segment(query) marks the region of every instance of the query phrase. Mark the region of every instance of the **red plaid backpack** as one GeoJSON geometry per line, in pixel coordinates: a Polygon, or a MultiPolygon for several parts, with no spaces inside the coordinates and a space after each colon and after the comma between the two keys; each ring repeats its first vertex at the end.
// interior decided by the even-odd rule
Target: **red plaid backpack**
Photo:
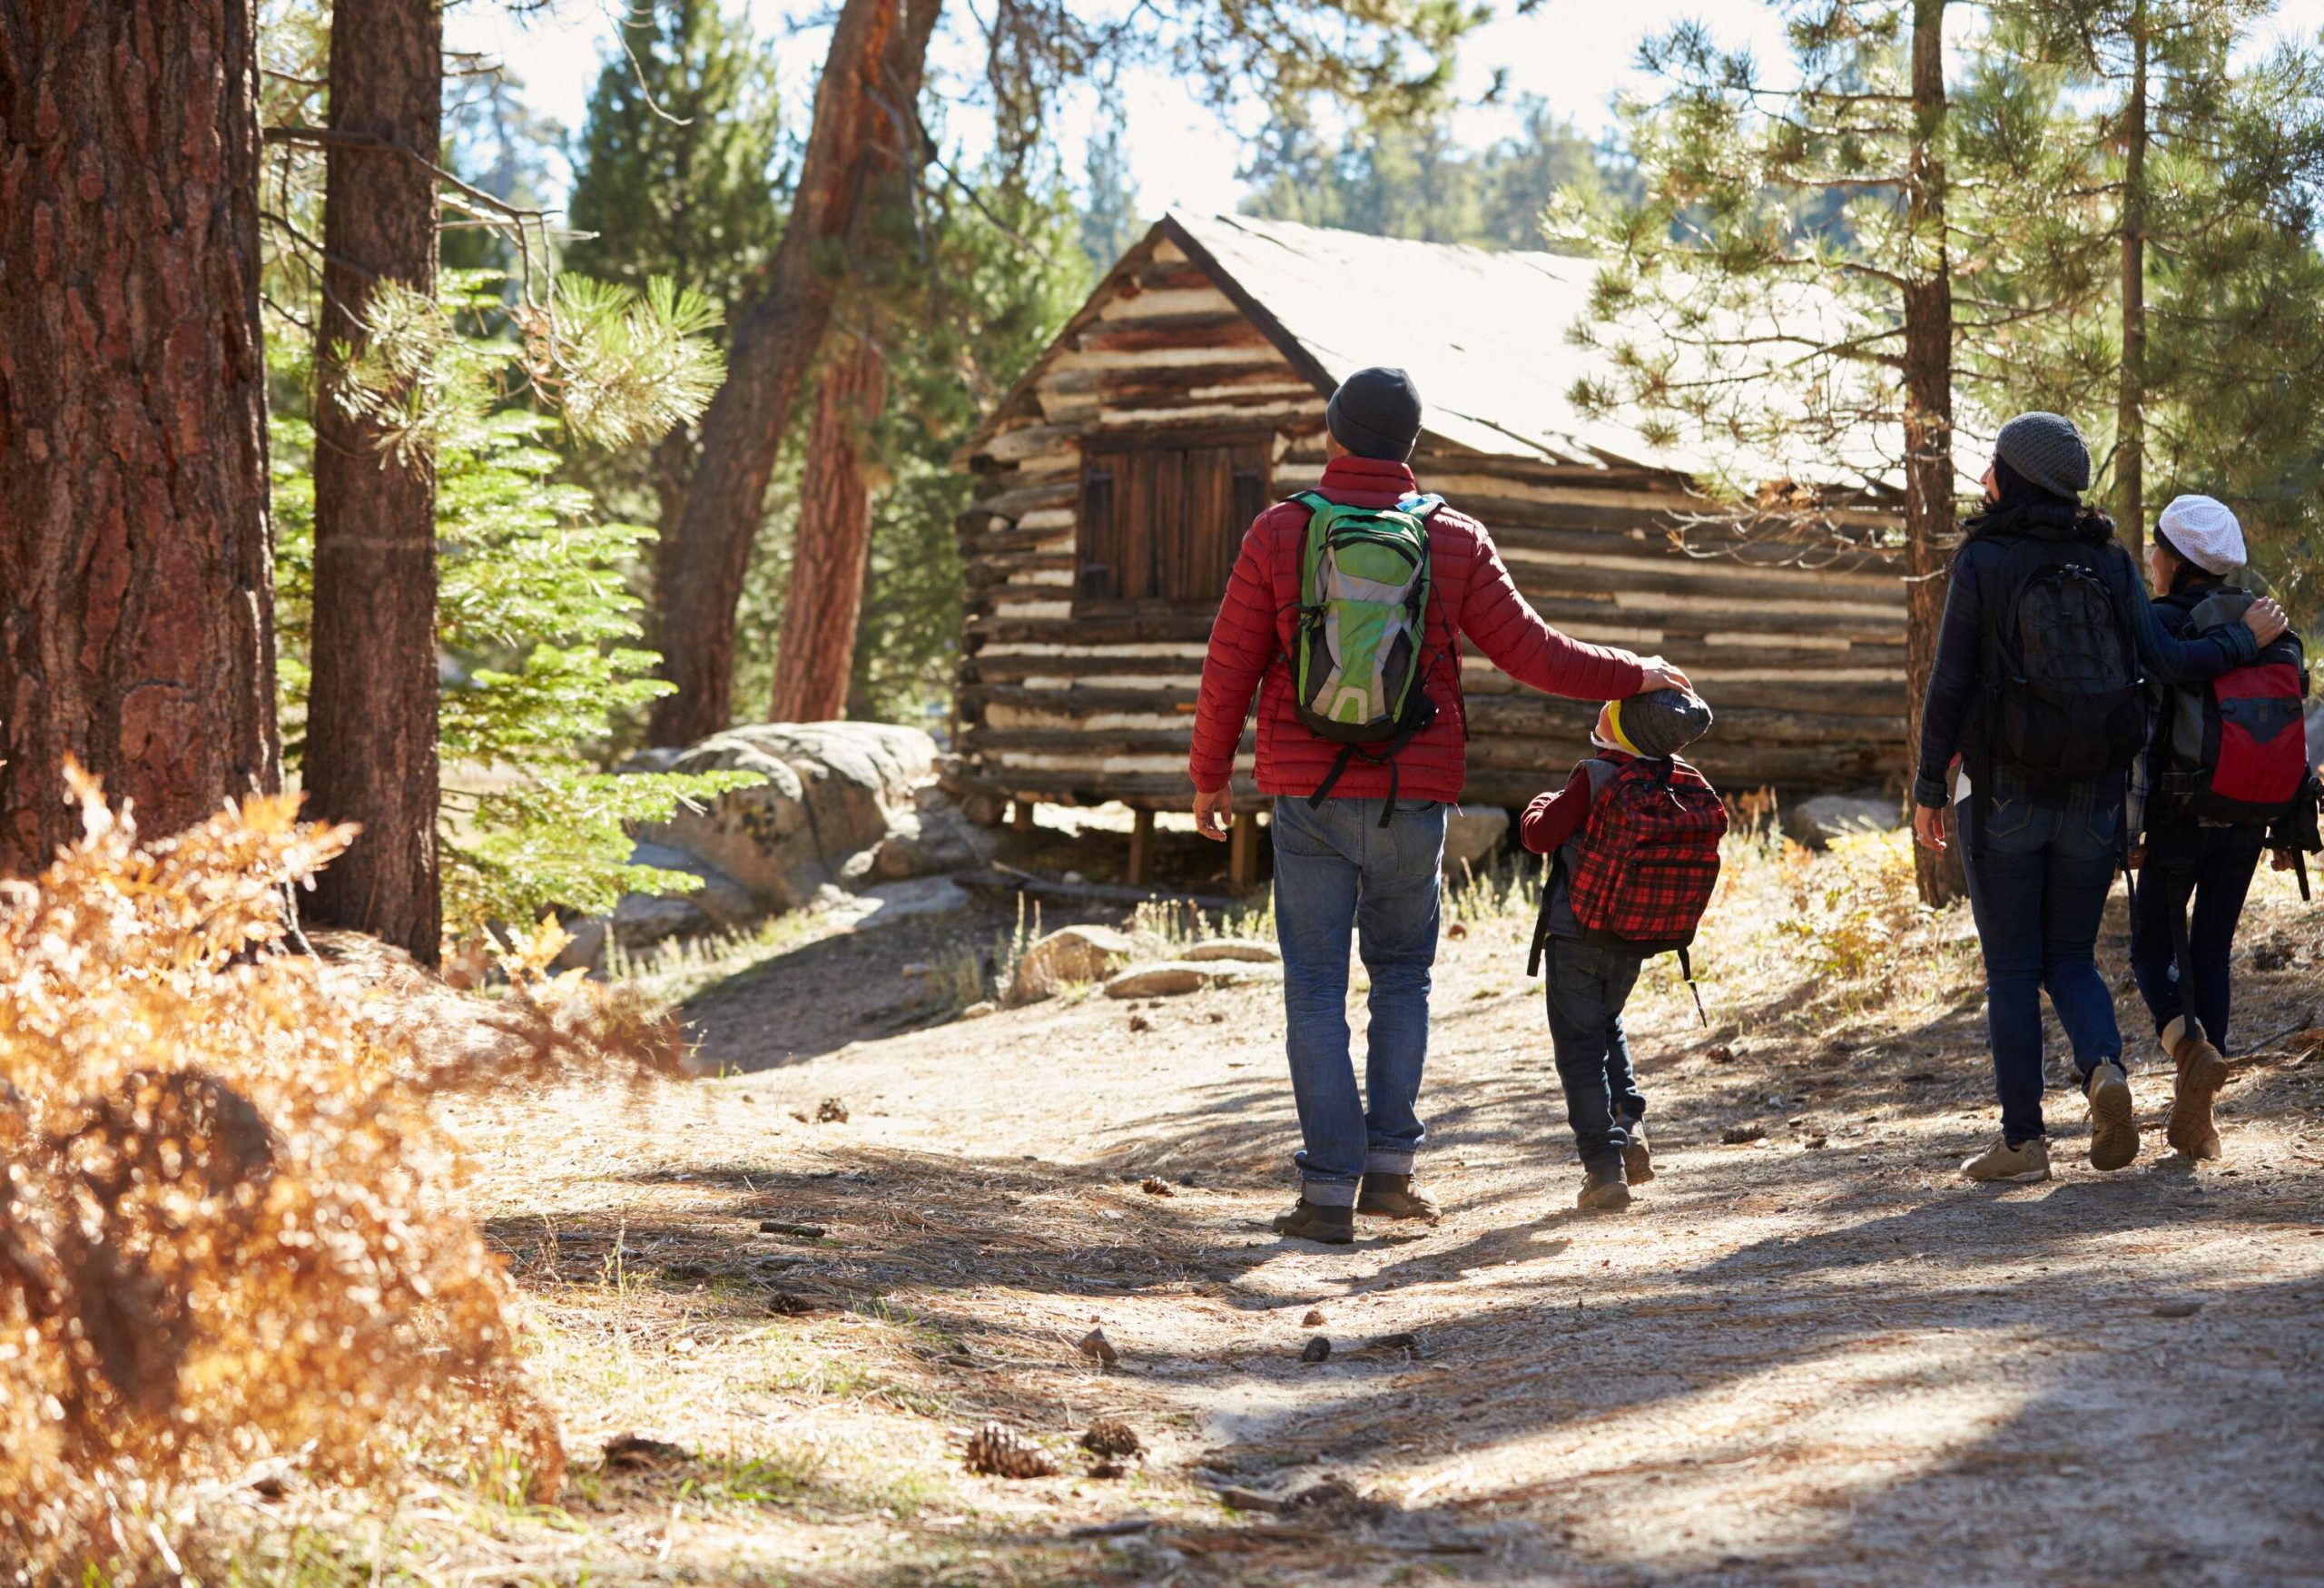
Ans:
{"type": "Polygon", "coordinates": [[[1694,983],[1688,951],[1717,884],[1721,864],[1719,844],[1729,825],[1724,803],[1697,768],[1676,757],[1661,760],[1636,759],[1620,765],[1594,794],[1579,848],[1580,858],[1566,878],[1569,904],[1587,942],[1631,949],[1643,956],[1676,951],[1691,992],[1694,983]]]}

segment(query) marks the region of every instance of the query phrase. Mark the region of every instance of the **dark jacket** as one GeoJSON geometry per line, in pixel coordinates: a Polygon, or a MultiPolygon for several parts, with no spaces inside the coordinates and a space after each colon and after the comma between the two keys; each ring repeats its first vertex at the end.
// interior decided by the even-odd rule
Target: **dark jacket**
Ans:
{"type": "MultiPolygon", "coordinates": [[[[2027,515],[1994,514],[1969,524],[1969,539],[1955,558],[1937,650],[1925,702],[1914,796],[1918,804],[1938,808],[1948,803],[1947,769],[1955,755],[1966,751],[1971,711],[1982,684],[1984,614],[1989,603],[1997,607],[2009,593],[1997,587],[2003,557],[2011,540],[2023,533],[2091,538],[2089,526],[2105,521],[2087,515],[2079,519],[2038,512],[2027,515]]],[[[2177,638],[2159,621],[2127,548],[2107,533],[2100,545],[2099,570],[2124,618],[2140,661],[2150,674],[2169,683],[2202,682],[2251,660],[2257,654],[2256,636],[2242,624],[2190,642],[2177,638]]]]}

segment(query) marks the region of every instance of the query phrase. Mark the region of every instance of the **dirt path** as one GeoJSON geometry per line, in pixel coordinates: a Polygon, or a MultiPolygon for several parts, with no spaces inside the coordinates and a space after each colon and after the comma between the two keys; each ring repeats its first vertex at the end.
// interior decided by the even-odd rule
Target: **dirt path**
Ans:
{"type": "MultiPolygon", "coordinates": [[[[2134,1076],[2150,1140],[2132,1169],[2095,1175],[2077,1099],[2052,1092],[2059,1179],[2033,1189],[1970,1189],[1951,1171],[1992,1128],[1972,958],[1958,941],[1914,961],[1921,985],[1835,1000],[1828,986],[1772,984],[1757,1008],[1714,982],[1715,1033],[1665,981],[1634,1009],[1659,1176],[1626,1218],[1581,1219],[1534,984],[1522,980],[1515,918],[1469,922],[1439,971],[1423,1173],[1451,1211],[1435,1229],[1378,1229],[1343,1251],[1278,1241],[1263,1220],[1286,1201],[1292,1127],[1277,993],[1245,988],[1146,1006],[1059,1001],[837,1047],[786,1040],[780,962],[697,999],[692,1011],[724,1060],[775,1067],[666,1090],[642,1107],[559,1098],[478,1119],[480,1193],[528,1288],[543,1364],[577,1454],[624,1430],[678,1442],[692,1461],[583,1477],[574,1536],[500,1545],[541,1573],[833,1582],[1666,1583],[2324,1583],[2324,1057],[2260,1053],[2230,1089],[2225,1162],[2198,1168],[2162,1154],[2163,1082],[2150,1059],[2134,1076]],[[995,1416],[1041,1439],[1068,1473],[1019,1483],[961,1472],[962,1436],[995,1416]],[[1100,1414],[1128,1419],[1149,1449],[1128,1478],[1089,1478],[1070,1437],[1100,1414]],[[1121,1354],[1108,1373],[1074,1346],[1097,1327],[1121,1354]],[[753,1233],[762,1218],[824,1230],[819,1237],[753,1233]]],[[[2276,892],[2263,904],[2240,1017],[2254,1035],[2318,1022],[2324,1001],[2324,922],[2276,892]]],[[[867,949],[852,975],[897,983],[901,941],[867,949]]]]}

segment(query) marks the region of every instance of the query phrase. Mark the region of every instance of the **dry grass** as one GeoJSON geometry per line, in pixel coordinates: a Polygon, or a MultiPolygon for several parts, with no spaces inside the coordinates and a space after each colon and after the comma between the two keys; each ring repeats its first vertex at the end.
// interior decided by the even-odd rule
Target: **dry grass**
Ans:
{"type": "Polygon", "coordinates": [[[457,1154],[432,1106],[442,1094],[623,1063],[634,1072],[675,1067],[677,1047],[667,1026],[628,1003],[540,977],[553,937],[508,960],[513,986],[494,1001],[457,994],[408,969],[351,967],[281,952],[283,893],[343,849],[350,831],[298,824],[292,799],[260,799],[151,845],[75,772],[85,836],[36,880],[0,893],[0,1542],[18,1580],[174,1577],[203,1556],[202,1502],[286,1466],[361,1485],[424,1466],[468,1480],[491,1471],[505,1492],[554,1495],[566,1466],[554,1414],[528,1383],[515,1340],[504,1267],[455,1198],[457,1154]]]}

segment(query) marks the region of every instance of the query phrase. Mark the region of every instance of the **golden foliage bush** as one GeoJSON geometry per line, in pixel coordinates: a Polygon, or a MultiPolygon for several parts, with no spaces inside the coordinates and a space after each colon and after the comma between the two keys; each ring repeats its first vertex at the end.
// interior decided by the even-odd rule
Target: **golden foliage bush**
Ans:
{"type": "Polygon", "coordinates": [[[282,949],[282,889],[309,876],[346,846],[350,831],[298,824],[291,798],[253,799],[175,837],[145,845],[76,771],[85,836],[34,883],[0,883],[0,1553],[18,1580],[142,1577],[189,1518],[182,1498],[196,1480],[282,1458],[321,1476],[377,1481],[415,1458],[462,1467],[513,1459],[536,1494],[554,1493],[565,1461],[552,1414],[527,1385],[509,1319],[510,1285],[476,1226],[456,1207],[456,1149],[430,1108],[437,1094],[618,1064],[633,1075],[676,1065],[675,1033],[655,1016],[541,973],[553,937],[512,958],[504,996],[461,995],[407,971],[408,984],[282,949]]]}
{"type": "Polygon", "coordinates": [[[1839,836],[1820,857],[1794,844],[1786,844],[1781,865],[1795,912],[1780,923],[1780,931],[1798,942],[1810,967],[1830,981],[1849,982],[1895,968],[1904,937],[1926,914],[1917,897],[1910,831],[1839,836]]]}

